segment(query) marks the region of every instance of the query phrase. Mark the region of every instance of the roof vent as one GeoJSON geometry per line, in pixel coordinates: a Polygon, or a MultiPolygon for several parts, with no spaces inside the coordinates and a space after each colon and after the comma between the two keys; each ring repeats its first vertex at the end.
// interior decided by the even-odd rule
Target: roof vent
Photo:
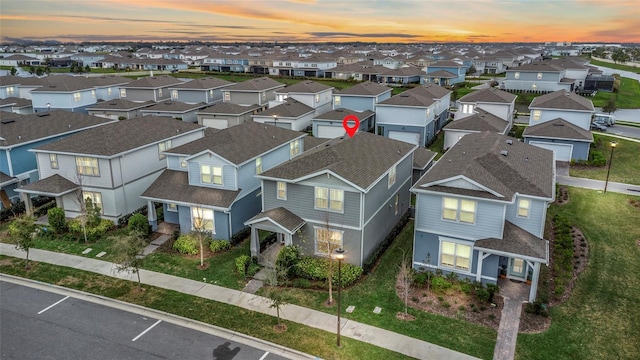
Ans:
{"type": "Polygon", "coordinates": [[[345,110],[341,109],[337,109],[334,111],[338,112],[342,112],[345,110]]]}
{"type": "Polygon", "coordinates": [[[51,114],[48,112],[44,113],[38,113],[37,116],[39,117],[43,117],[48,116],[51,114]]]}
{"type": "Polygon", "coordinates": [[[564,126],[564,124],[560,123],[553,123],[553,126],[564,126]]]}
{"type": "Polygon", "coordinates": [[[71,128],[71,126],[72,125],[68,124],[68,128],[71,128]]]}
{"type": "Polygon", "coordinates": [[[506,157],[508,155],[508,151],[507,150],[503,150],[500,152],[500,156],[501,155],[506,157]]]}
{"type": "Polygon", "coordinates": [[[2,120],[0,123],[3,124],[8,124],[13,123],[16,121],[14,120],[2,120]]]}
{"type": "Polygon", "coordinates": [[[513,143],[513,140],[509,139],[505,141],[507,142],[506,143],[510,145],[514,144],[513,143]]]}

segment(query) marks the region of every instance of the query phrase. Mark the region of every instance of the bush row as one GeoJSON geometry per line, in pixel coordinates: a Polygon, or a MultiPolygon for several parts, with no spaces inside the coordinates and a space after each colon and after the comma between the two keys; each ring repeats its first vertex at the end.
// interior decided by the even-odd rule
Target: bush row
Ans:
{"type": "MultiPolygon", "coordinates": [[[[294,275],[305,279],[319,281],[328,281],[329,275],[329,259],[325,258],[309,257],[303,257],[293,266],[292,271],[294,275]]],[[[363,269],[361,267],[346,263],[341,264],[340,279],[343,287],[350,286],[358,280],[363,273],[363,269]]],[[[337,264],[333,264],[333,269],[334,273],[332,277],[332,282],[334,285],[338,285],[337,264]]]]}
{"type": "Polygon", "coordinates": [[[408,222],[410,214],[408,210],[391,231],[384,239],[374,250],[365,261],[363,265],[363,272],[370,273],[373,268],[378,260],[390,246],[395,238],[400,234],[402,230],[408,222]]]}
{"type": "Polygon", "coordinates": [[[459,280],[456,273],[452,272],[443,277],[441,270],[437,270],[435,274],[429,271],[420,272],[414,275],[414,286],[421,288],[429,287],[434,294],[443,294],[455,285],[464,293],[473,295],[481,302],[493,303],[495,294],[500,290],[496,284],[488,284],[484,285],[480,282],[472,281],[465,279],[459,280]]]}
{"type": "Polygon", "coordinates": [[[554,231],[555,235],[554,242],[554,269],[556,276],[556,283],[555,292],[558,296],[564,292],[564,287],[572,275],[573,267],[574,246],[571,231],[571,224],[567,217],[566,217],[559,214],[554,217],[554,231]]]}

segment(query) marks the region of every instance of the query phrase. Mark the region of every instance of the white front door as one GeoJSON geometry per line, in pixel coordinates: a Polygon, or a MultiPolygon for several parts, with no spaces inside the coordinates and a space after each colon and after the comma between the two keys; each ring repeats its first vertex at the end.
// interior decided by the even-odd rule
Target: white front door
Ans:
{"type": "Polygon", "coordinates": [[[524,280],[525,275],[526,263],[524,259],[516,258],[510,258],[509,260],[509,264],[508,275],[512,277],[519,278],[523,278],[524,280]]]}

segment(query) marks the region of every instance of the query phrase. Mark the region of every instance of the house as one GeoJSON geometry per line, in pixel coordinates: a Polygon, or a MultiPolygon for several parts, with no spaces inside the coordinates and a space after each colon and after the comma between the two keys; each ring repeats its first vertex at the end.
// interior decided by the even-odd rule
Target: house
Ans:
{"type": "Polygon", "coordinates": [[[255,104],[260,105],[268,105],[269,101],[275,100],[275,92],[286,86],[286,85],[267,77],[261,77],[248,80],[226,87],[223,91],[223,101],[241,105],[251,105],[255,104]]]}
{"type": "Polygon", "coordinates": [[[495,284],[502,266],[508,279],[523,281],[531,274],[532,282],[529,294],[529,302],[535,301],[540,267],[549,263],[549,243],[544,238],[544,232],[547,206],[555,200],[555,165],[553,152],[520,142],[493,132],[483,132],[465,136],[443,155],[440,159],[410,190],[416,195],[413,264],[414,269],[456,274],[460,278],[495,284]]]}
{"type": "Polygon", "coordinates": [[[422,77],[426,74],[418,68],[412,67],[401,67],[396,69],[390,69],[380,74],[378,78],[379,82],[391,84],[400,84],[404,85],[411,84],[419,84],[422,77]]]}
{"type": "Polygon", "coordinates": [[[276,97],[275,101],[269,103],[269,108],[273,107],[283,103],[288,98],[294,99],[314,109],[315,109],[315,116],[331,110],[332,102],[332,94],[334,87],[322,84],[315,81],[305,80],[278,90],[275,93],[276,97]]]}
{"type": "MultiPolygon", "coordinates": [[[[80,113],[72,113],[60,110],[53,110],[49,112],[25,115],[1,112],[0,117],[0,173],[4,174],[0,192],[2,200],[2,207],[9,207],[8,201],[17,201],[20,195],[14,190],[20,186],[37,181],[41,175],[38,171],[36,157],[30,150],[49,143],[72,135],[79,132],[108,124],[113,121],[80,113]]],[[[50,159],[55,166],[55,159],[50,159]]]]}
{"type": "Polygon", "coordinates": [[[0,76],[0,98],[15,97],[31,100],[32,98],[31,91],[48,84],[48,76],[43,78],[33,77],[23,77],[7,75],[7,76],[0,76]]]}
{"type": "Polygon", "coordinates": [[[529,106],[530,114],[529,125],[532,126],[544,122],[561,118],[585,130],[589,130],[592,116],[596,112],[591,100],[566,90],[559,90],[535,98],[529,106]]]}
{"type": "Polygon", "coordinates": [[[566,77],[566,70],[560,66],[560,64],[547,61],[539,61],[512,68],[506,70],[506,75],[505,80],[500,81],[500,88],[509,91],[525,91],[546,93],[561,90],[573,91],[576,86],[576,80],[571,78],[566,77]]]}
{"type": "Polygon", "coordinates": [[[376,133],[383,136],[412,143],[418,145],[423,146],[429,143],[435,138],[436,134],[444,125],[449,117],[449,111],[451,91],[435,84],[429,84],[410,89],[381,102],[376,105],[376,133]]]}
{"type": "Polygon", "coordinates": [[[142,102],[151,101],[158,102],[170,99],[171,95],[170,89],[184,82],[167,74],[162,76],[154,76],[144,77],[137,80],[133,81],[126,85],[120,87],[120,98],[136,102],[142,102]]]}
{"type": "Polygon", "coordinates": [[[152,101],[140,102],[136,102],[123,99],[114,99],[112,100],[103,101],[96,103],[96,104],[86,108],[88,114],[100,117],[116,120],[127,119],[142,116],[140,110],[156,104],[152,101]]]}
{"type": "Polygon", "coordinates": [[[251,116],[260,112],[266,109],[266,105],[261,106],[257,105],[251,105],[245,106],[227,102],[219,102],[200,110],[196,114],[198,124],[217,129],[223,129],[243,123],[252,121],[251,116]]]}
{"type": "Polygon", "coordinates": [[[467,116],[463,118],[450,122],[443,128],[444,132],[444,141],[443,148],[448,149],[452,147],[464,136],[470,134],[488,131],[504,135],[508,133],[512,126],[510,123],[499,117],[480,108],[476,108],[473,115],[467,116]]]}
{"type": "Polygon", "coordinates": [[[494,88],[486,88],[469,93],[457,100],[456,103],[458,111],[455,114],[454,121],[474,114],[475,109],[482,109],[506,121],[511,125],[513,124],[513,118],[515,111],[515,101],[517,96],[507,92],[494,88]]]}
{"type": "Polygon", "coordinates": [[[195,79],[169,88],[172,100],[179,101],[190,104],[201,103],[211,104],[221,102],[223,97],[222,92],[223,89],[236,83],[212,77],[205,78],[195,79]]]}
{"type": "Polygon", "coordinates": [[[558,118],[553,120],[544,122],[525,128],[523,136],[526,143],[554,151],[556,160],[559,161],[587,161],[589,157],[590,144],[594,142],[593,134],[589,131],[575,125],[561,118],[558,118]]]}
{"type": "Polygon", "coordinates": [[[364,111],[366,110],[375,111],[376,104],[390,98],[392,93],[392,88],[368,81],[366,81],[339,91],[334,92],[333,97],[333,109],[342,108],[358,111],[364,111]]]}
{"type": "Polygon", "coordinates": [[[31,100],[24,99],[16,97],[7,97],[9,98],[0,99],[0,111],[19,114],[25,115],[34,113],[32,104],[31,100]]]}
{"type": "MultiPolygon", "coordinates": [[[[330,139],[343,136],[347,133],[343,125],[343,120],[348,116],[355,116],[359,121],[359,126],[357,131],[369,131],[374,129],[375,125],[375,114],[372,110],[367,110],[360,112],[342,108],[338,108],[317,116],[312,119],[312,133],[314,137],[330,139]]],[[[355,125],[350,123],[348,127],[354,127],[355,125]]]]}
{"type": "Polygon", "coordinates": [[[65,210],[66,217],[74,218],[81,214],[79,198],[85,199],[89,198],[101,208],[102,217],[116,222],[122,217],[133,212],[146,204],[139,196],[161,173],[166,167],[166,156],[162,153],[168,149],[182,145],[202,137],[205,128],[198,125],[164,117],[144,116],[127,120],[113,122],[31,149],[36,156],[40,180],[22,187],[16,190],[25,195],[41,195],[55,197],[57,206],[65,210]]]}
{"type": "Polygon", "coordinates": [[[272,125],[297,131],[304,131],[309,127],[316,112],[314,108],[310,107],[299,101],[292,98],[291,99],[287,99],[281,104],[251,116],[254,122],[272,125]]]}
{"type": "Polygon", "coordinates": [[[206,107],[206,103],[184,103],[179,101],[168,100],[159,102],[139,110],[142,116],[148,116],[150,115],[160,117],[167,117],[193,123],[197,122],[197,112],[206,107]]]}
{"type": "Polygon", "coordinates": [[[413,160],[413,164],[412,185],[414,185],[431,167],[434,163],[435,158],[438,154],[424,147],[418,147],[414,152],[413,160]]]}
{"type": "Polygon", "coordinates": [[[262,182],[262,211],[244,223],[251,227],[251,254],[256,257],[259,253],[258,229],[277,233],[285,245],[300,245],[304,253],[327,257],[337,247],[345,249],[345,262],[361,266],[407,210],[410,202],[409,195],[413,165],[413,153],[417,146],[365,132],[360,132],[351,137],[342,137],[330,140],[296,157],[257,176],[262,182]]]}
{"type": "Polygon", "coordinates": [[[448,86],[464,82],[465,78],[466,70],[465,66],[453,61],[443,60],[426,66],[426,75],[423,75],[423,80],[421,80],[421,84],[434,84],[442,86],[448,86]]]}
{"type": "Polygon", "coordinates": [[[207,230],[213,238],[229,240],[232,236],[245,228],[244,222],[261,211],[260,180],[255,176],[299,155],[304,149],[304,138],[307,134],[252,122],[247,122],[221,130],[208,128],[205,137],[165,152],[167,159],[167,167],[162,173],[142,194],[142,199],[147,200],[150,213],[150,223],[154,228],[158,225],[155,216],[155,203],[163,203],[164,222],[180,225],[181,233],[187,233],[193,230],[207,230]],[[204,229],[200,228],[197,224],[203,224],[204,229]]]}

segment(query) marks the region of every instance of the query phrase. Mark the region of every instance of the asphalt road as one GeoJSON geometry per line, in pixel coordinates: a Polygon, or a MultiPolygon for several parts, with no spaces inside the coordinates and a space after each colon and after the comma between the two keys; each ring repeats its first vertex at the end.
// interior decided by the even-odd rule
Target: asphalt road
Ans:
{"type": "Polygon", "coordinates": [[[640,139],[640,128],[636,127],[616,124],[611,126],[607,127],[607,131],[603,133],[613,134],[626,137],[640,139]]]}
{"type": "Polygon", "coordinates": [[[4,360],[55,359],[116,359],[120,360],[165,359],[249,360],[273,360],[286,358],[268,352],[223,338],[176,325],[160,320],[50,292],[2,281],[0,285],[0,358],[4,360]]]}

